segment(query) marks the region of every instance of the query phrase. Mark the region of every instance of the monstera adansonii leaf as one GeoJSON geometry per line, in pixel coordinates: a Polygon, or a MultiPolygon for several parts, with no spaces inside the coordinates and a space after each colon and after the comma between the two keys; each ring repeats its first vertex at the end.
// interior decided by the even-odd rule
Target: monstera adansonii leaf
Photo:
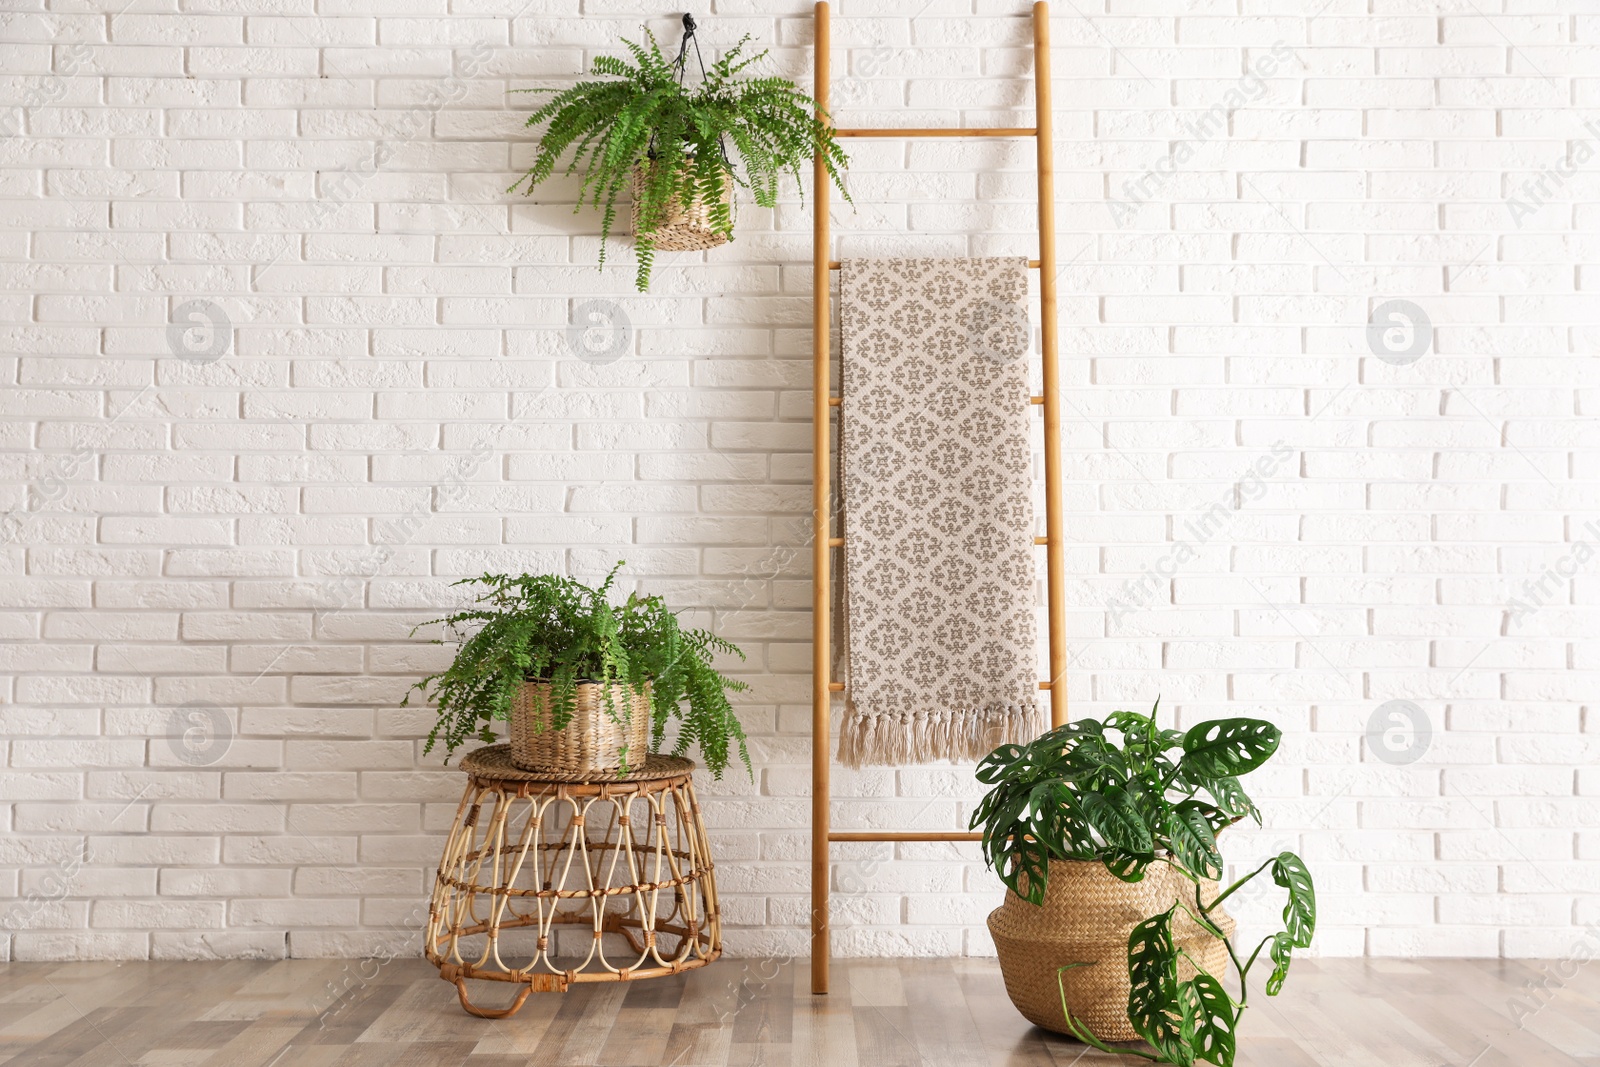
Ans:
{"type": "Polygon", "coordinates": [[[1196,778],[1209,779],[1239,776],[1260,767],[1276,750],[1282,735],[1277,727],[1263,720],[1236,718],[1204,723],[1188,731],[1183,740],[1184,755],[1179,763],[1181,771],[1192,780],[1196,778]]]}
{"type": "Polygon", "coordinates": [[[1218,778],[1195,777],[1191,779],[1195,784],[1204,788],[1212,795],[1219,808],[1231,816],[1240,817],[1249,816],[1259,825],[1263,824],[1260,811],[1251,800],[1236,777],[1226,776],[1218,778]]]}
{"type": "Polygon", "coordinates": [[[1237,1013],[1233,1003],[1219,980],[1207,972],[1199,971],[1193,980],[1180,984],[1180,995],[1185,1015],[1193,1034],[1192,1042],[1195,1058],[1222,1067],[1231,1067],[1235,1058],[1237,1013]]]}
{"type": "Polygon", "coordinates": [[[1170,810],[1167,821],[1168,837],[1177,860],[1193,874],[1204,878],[1215,879],[1221,877],[1223,866],[1211,820],[1208,816],[1211,807],[1195,800],[1185,800],[1170,810]]]}
{"type": "Polygon", "coordinates": [[[1288,898],[1283,915],[1286,930],[1274,935],[1270,953],[1275,966],[1266,984],[1266,993],[1273,996],[1278,994],[1289,969],[1293,949],[1310,947],[1316,923],[1316,906],[1314,885],[1310,873],[1298,856],[1290,852],[1283,852],[1272,861],[1274,882],[1288,891],[1288,898]]]}
{"type": "Polygon", "coordinates": [[[1128,939],[1128,970],[1130,981],[1128,1019],[1135,1030],[1170,1063],[1192,1067],[1195,1058],[1190,1036],[1183,1024],[1177,975],[1177,950],[1171,934],[1171,921],[1175,907],[1135,925],[1128,939]]]}
{"type": "Polygon", "coordinates": [[[1141,816],[1131,794],[1120,786],[1112,785],[1098,792],[1084,792],[1078,800],[1084,817],[1112,849],[1139,854],[1152,852],[1154,847],[1151,831],[1141,816]]]}

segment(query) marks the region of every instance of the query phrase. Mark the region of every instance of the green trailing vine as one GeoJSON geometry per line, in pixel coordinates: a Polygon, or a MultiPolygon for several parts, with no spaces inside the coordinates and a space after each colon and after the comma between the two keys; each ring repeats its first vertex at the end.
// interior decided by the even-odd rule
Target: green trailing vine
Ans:
{"type": "Polygon", "coordinates": [[[827,124],[816,119],[817,103],[787,78],[740,76],[767,56],[766,50],[747,58],[740,54],[748,36],[712,63],[697,86],[685,86],[683,66],[693,22],[686,17],[685,53],[670,61],[647,29],[644,45],[622,40],[631,57],[596,56],[590,73],[616,80],[582,82],[564,90],[542,88],[516,91],[556,94],[528,118],[527,127],[545,126],[533,164],[510,191],[532,189],[555,173],[559,160],[571,149],[573,157],[563,173],[583,175],[575,211],[588,204],[602,211],[600,263],[604,265],[607,241],[615,226],[619,196],[631,185],[635,166],[647,166],[639,204],[636,287],[641,292],[648,288],[655,248],[651,234],[670,217],[672,205],[698,198],[708,205],[710,228],[731,240],[734,220],[730,194],[735,185],[748,188],[758,206],[775,208],[782,174],[800,182],[803,167],[819,151],[829,177],[849,202],[840,174],[848,159],[827,124]],[[743,177],[728,155],[729,147],[743,163],[743,177]]]}
{"type": "Polygon", "coordinates": [[[1063,984],[1062,1004],[1068,1027],[1080,1040],[1105,1051],[1190,1067],[1198,1062],[1233,1067],[1239,1018],[1248,1001],[1250,972],[1264,950],[1273,967],[1264,989],[1274,997],[1282,988],[1295,949],[1309,947],[1316,929],[1314,880],[1298,855],[1283,851],[1205,901],[1201,888],[1224,874],[1217,833],[1242,818],[1262,819],[1238,779],[1268,761],[1282,739],[1278,727],[1261,720],[1242,718],[1207,721],[1185,732],[1159,727],[1155,708],[1150,715],[1118,711],[1102,721],[1084,718],[1051,731],[1028,745],[1002,745],[980,762],[978,780],[992,787],[972,817],[971,828],[982,827],[985,856],[1009,889],[1035,905],[1043,903],[1050,860],[1098,861],[1123,882],[1140,882],[1152,863],[1166,863],[1192,884],[1193,897],[1135,925],[1128,941],[1129,1021],[1150,1049],[1114,1048],[1097,1038],[1067,1008],[1063,984]],[[1283,930],[1268,936],[1243,960],[1213,915],[1230,896],[1267,870],[1287,895],[1283,930]],[[1206,933],[1223,941],[1240,986],[1238,998],[1174,941],[1171,925],[1180,909],[1206,933]],[[1179,957],[1195,968],[1193,979],[1179,981],[1179,957]]]}
{"type": "Polygon", "coordinates": [[[602,682],[606,712],[619,720],[626,710],[615,705],[609,686],[619,682],[638,694],[649,690],[652,704],[652,750],[660,747],[669,720],[678,719],[680,728],[674,754],[681,755],[696,745],[708,769],[720,780],[735,750],[749,772],[751,767],[745,735],[727,695],[747,690],[746,683],[722,675],[711,663],[718,652],[745,658],[736,646],[703,629],[683,630],[660,596],[630,595],[618,606],[608,600],[621,561],[597,589],[561,575],[485,575],[453,583],[480,587],[475,606],[420,625],[442,624],[460,644],[455,659],[445,671],[424,678],[411,688],[437,703],[438,718],[429,735],[424,753],[443,743],[448,758],[467,740],[495,741],[490,722],[509,719],[513,702],[524,681],[538,679],[551,682],[552,727],[562,730],[574,715],[579,682],[602,682]]]}

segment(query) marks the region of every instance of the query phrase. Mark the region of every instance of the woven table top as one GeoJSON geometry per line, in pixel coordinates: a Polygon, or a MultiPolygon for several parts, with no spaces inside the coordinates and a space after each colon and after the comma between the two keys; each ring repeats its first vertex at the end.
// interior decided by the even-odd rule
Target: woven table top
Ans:
{"type": "Polygon", "coordinates": [[[613,772],[579,776],[553,776],[546,772],[520,770],[512,761],[509,743],[502,742],[477,749],[462,758],[459,766],[461,770],[479,778],[513,781],[580,783],[620,783],[658,780],[689,775],[697,766],[692,759],[650,752],[643,767],[631,767],[625,776],[613,772]]]}

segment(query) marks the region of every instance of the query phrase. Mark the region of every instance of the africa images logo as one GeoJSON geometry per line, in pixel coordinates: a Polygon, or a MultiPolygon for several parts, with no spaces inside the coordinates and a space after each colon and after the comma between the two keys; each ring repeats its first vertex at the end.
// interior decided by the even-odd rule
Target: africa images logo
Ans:
{"type": "Polygon", "coordinates": [[[1527,179],[1520,188],[1521,198],[1515,195],[1507,198],[1506,205],[1516,226],[1522,228],[1524,219],[1534,214],[1548,203],[1572,178],[1580,167],[1596,155],[1596,144],[1600,142],[1600,127],[1591,119],[1583,127],[1595,136],[1595,140],[1580,138],[1573,141],[1569,152],[1565,152],[1548,166],[1540,170],[1535,177],[1527,179]]]}

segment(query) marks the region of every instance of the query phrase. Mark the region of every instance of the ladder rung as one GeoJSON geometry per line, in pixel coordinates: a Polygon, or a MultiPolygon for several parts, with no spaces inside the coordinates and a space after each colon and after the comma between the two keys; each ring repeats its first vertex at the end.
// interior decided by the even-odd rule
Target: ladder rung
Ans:
{"type": "Polygon", "coordinates": [[[835,138],[1037,138],[1039,132],[1032,126],[940,126],[908,126],[902,130],[892,130],[888,128],[865,128],[861,125],[834,131],[835,138]]]}
{"type": "MultiPolygon", "coordinates": [[[[1037,406],[1042,405],[1045,398],[1041,395],[1030,396],[1030,404],[1037,406]]],[[[841,406],[842,398],[837,396],[828,398],[828,403],[830,407],[837,407],[841,406]]]]}
{"type": "MultiPolygon", "coordinates": [[[[842,547],[845,540],[841,537],[828,538],[828,545],[831,547],[842,547]]],[[[1034,545],[1045,545],[1049,544],[1049,540],[1047,536],[1036,536],[1034,539],[1034,545]]]]}
{"type": "Polygon", "coordinates": [[[839,831],[828,833],[828,840],[832,842],[925,842],[982,841],[982,832],[968,831],[925,832],[883,831],[839,831]]]}
{"type": "MultiPolygon", "coordinates": [[[[837,270],[841,269],[841,261],[837,260],[829,260],[828,267],[829,270],[837,270]]],[[[1041,260],[1032,259],[1028,261],[1028,269],[1038,269],[1041,265],[1041,260]]]]}
{"type": "MultiPolygon", "coordinates": [[[[830,681],[827,686],[828,690],[834,692],[844,691],[846,685],[842,682],[836,681],[830,681]]],[[[1052,688],[1052,684],[1048,681],[1040,681],[1037,687],[1041,690],[1048,690],[1052,688]]]]}
{"type": "Polygon", "coordinates": [[[924,138],[963,137],[996,138],[1029,137],[1037,136],[1037,129],[1033,127],[1021,128],[836,128],[832,131],[835,137],[882,137],[886,138],[901,137],[924,138]]]}

